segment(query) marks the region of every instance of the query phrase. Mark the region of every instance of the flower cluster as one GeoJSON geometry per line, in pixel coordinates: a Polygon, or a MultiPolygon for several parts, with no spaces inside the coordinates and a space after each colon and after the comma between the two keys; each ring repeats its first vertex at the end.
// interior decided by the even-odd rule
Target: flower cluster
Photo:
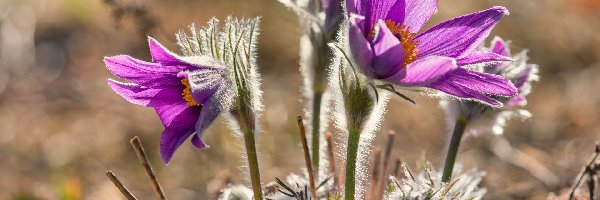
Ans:
{"type": "MultiPolygon", "coordinates": [[[[489,48],[482,45],[496,24],[509,13],[506,8],[497,6],[451,19],[420,31],[437,9],[437,0],[279,0],[298,14],[301,26],[301,69],[304,79],[305,114],[309,120],[308,130],[311,143],[309,150],[302,116],[298,118],[305,160],[304,176],[290,175],[285,183],[279,179],[262,191],[255,135],[260,132],[259,116],[263,109],[257,61],[257,45],[259,18],[245,19],[227,18],[223,24],[212,18],[205,27],[197,28],[193,23],[187,31],[179,31],[176,35],[181,54],[170,51],[150,36],[148,40],[152,62],[144,61],[125,55],[104,58],[107,69],[124,82],[109,79],[108,84],[120,96],[132,103],[154,108],[165,128],[161,136],[160,151],[163,162],[168,163],[179,146],[191,136],[191,143],[198,148],[207,147],[201,136],[220,115],[225,115],[235,135],[243,138],[252,189],[242,185],[230,185],[224,188],[219,199],[271,199],[364,199],[368,195],[373,199],[481,199],[486,191],[478,186],[484,173],[473,169],[462,174],[454,168],[460,142],[467,128],[479,121],[493,121],[483,126],[492,128],[494,133],[501,133],[506,120],[514,115],[529,116],[529,112],[518,108],[526,104],[525,96],[530,93],[531,82],[538,79],[538,66],[528,63],[526,51],[511,56],[508,43],[496,36],[489,48]],[[373,141],[384,117],[391,94],[395,94],[413,103],[417,103],[404,94],[405,91],[416,91],[421,94],[442,97],[441,104],[446,111],[450,124],[455,123],[442,172],[436,172],[427,164],[414,175],[403,163],[404,179],[398,179],[389,170],[394,134],[389,134],[383,162],[379,162],[381,151],[373,149],[373,141]],[[336,145],[327,130],[330,116],[337,130],[336,145]],[[375,154],[373,163],[371,152],[375,154]]],[[[396,172],[401,164],[398,159],[396,166],[396,172]]]]}

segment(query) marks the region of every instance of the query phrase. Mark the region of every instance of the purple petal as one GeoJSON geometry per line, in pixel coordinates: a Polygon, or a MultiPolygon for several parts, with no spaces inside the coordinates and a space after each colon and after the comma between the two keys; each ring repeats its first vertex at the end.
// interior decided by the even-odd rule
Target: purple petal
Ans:
{"type": "MultiPolygon", "coordinates": [[[[363,9],[362,9],[364,13],[358,13],[360,14],[364,16],[365,16],[365,24],[363,30],[369,30],[373,28],[376,23],[380,20],[385,20],[388,12],[395,2],[397,0],[365,0],[364,2],[363,9]]],[[[364,33],[368,35],[369,32],[364,33]]]]}
{"type": "Polygon", "coordinates": [[[492,42],[492,52],[503,56],[509,56],[510,54],[510,52],[508,46],[505,41],[498,37],[497,38],[496,36],[492,42]]]}
{"type": "Polygon", "coordinates": [[[501,62],[512,61],[514,60],[509,57],[503,56],[492,52],[486,51],[478,51],[472,53],[468,55],[457,59],[457,62],[458,66],[462,66],[486,62],[501,62]]]}
{"type": "Polygon", "coordinates": [[[436,81],[442,77],[449,72],[453,70],[457,69],[456,62],[454,59],[447,57],[432,56],[425,58],[416,60],[415,62],[411,63],[406,67],[394,75],[384,80],[400,85],[405,86],[423,86],[436,81]]]}
{"type": "Polygon", "coordinates": [[[532,76],[532,72],[536,67],[537,69],[537,65],[533,64],[527,64],[525,69],[522,71],[518,73],[520,73],[513,82],[518,89],[522,89],[525,85],[531,79],[530,76],[532,76]]]}
{"type": "Polygon", "coordinates": [[[206,56],[182,57],[170,51],[163,46],[154,39],[148,36],[148,40],[150,52],[153,59],[163,65],[163,67],[176,69],[178,71],[191,71],[196,70],[199,68],[204,68],[223,69],[224,67],[220,65],[212,57],[206,56]]]}
{"type": "Polygon", "coordinates": [[[385,78],[389,77],[396,73],[402,68],[404,61],[404,51],[402,45],[398,45],[391,48],[386,51],[382,54],[374,58],[372,68],[370,72],[371,77],[373,74],[375,78],[379,78],[377,79],[385,78]]]}
{"type": "Polygon", "coordinates": [[[391,8],[388,13],[386,19],[390,19],[393,21],[407,26],[409,31],[413,33],[417,33],[424,25],[434,13],[436,9],[437,5],[437,0],[398,0],[391,8]]]}
{"type": "Polygon", "coordinates": [[[198,120],[195,125],[196,133],[200,138],[204,132],[213,122],[221,113],[225,108],[227,106],[225,101],[227,100],[222,98],[227,96],[228,89],[232,85],[225,85],[220,89],[203,104],[202,109],[198,120]]]}
{"type": "Polygon", "coordinates": [[[524,96],[521,95],[517,95],[509,99],[506,103],[506,105],[510,106],[519,105],[525,105],[527,102],[524,96]]]}
{"type": "Polygon", "coordinates": [[[401,68],[404,61],[404,49],[400,42],[388,28],[383,20],[379,20],[377,26],[378,30],[377,36],[373,42],[373,50],[375,57],[373,63],[373,68],[371,71],[375,74],[377,78],[383,77],[387,77],[396,72],[401,68]]]}
{"type": "Polygon", "coordinates": [[[173,104],[156,107],[154,108],[161,121],[164,126],[168,126],[170,124],[176,119],[179,114],[190,108],[193,108],[199,111],[202,107],[194,106],[191,107],[187,105],[185,100],[182,99],[184,98],[178,98],[176,99],[180,102],[177,102],[173,104]]]}
{"type": "Polygon", "coordinates": [[[171,122],[167,125],[165,125],[165,129],[161,135],[160,144],[160,150],[162,159],[164,163],[168,163],[174,153],[181,144],[190,136],[194,133],[194,125],[198,118],[198,113],[199,109],[192,107],[187,107],[187,108],[178,113],[173,114],[176,115],[171,122]]]}
{"type": "Polygon", "coordinates": [[[325,19],[325,28],[329,28],[336,24],[343,16],[343,12],[342,1],[340,0],[324,0],[322,1],[325,11],[326,14],[325,19]]]}
{"type": "Polygon", "coordinates": [[[223,72],[214,70],[206,69],[202,69],[189,72],[186,72],[187,79],[189,80],[191,93],[195,101],[200,104],[204,104],[209,98],[213,96],[216,91],[220,88],[224,87],[224,85],[228,85],[229,79],[226,78],[228,74],[223,74],[223,72]]]}
{"type": "Polygon", "coordinates": [[[349,35],[349,40],[350,44],[349,44],[352,55],[354,58],[354,62],[365,72],[369,72],[368,67],[371,66],[372,61],[373,57],[373,51],[369,41],[365,37],[360,27],[361,24],[364,23],[364,17],[352,14],[351,14],[350,18],[349,35]]]}
{"type": "Polygon", "coordinates": [[[498,107],[503,105],[502,103],[487,96],[487,95],[508,96],[513,96],[517,94],[517,90],[510,81],[500,76],[478,72],[462,68],[457,68],[437,81],[427,86],[427,87],[439,90],[441,91],[457,97],[482,101],[498,107]]]}
{"type": "Polygon", "coordinates": [[[112,90],[121,96],[128,101],[134,104],[145,106],[154,107],[160,106],[169,105],[179,102],[182,97],[181,93],[183,88],[170,88],[160,89],[148,88],[143,86],[132,84],[123,83],[109,79],[108,83],[112,90]]]}
{"type": "Polygon", "coordinates": [[[438,81],[426,87],[435,89],[451,95],[460,98],[475,100],[482,101],[490,104],[496,107],[500,107],[504,104],[487,96],[483,94],[478,91],[472,89],[468,86],[462,85],[454,82],[448,81],[438,81]]]}
{"type": "Polygon", "coordinates": [[[174,66],[181,65],[182,63],[176,54],[173,53],[167,49],[161,44],[153,38],[152,37],[148,37],[148,43],[150,52],[153,60],[160,63],[164,65],[169,65],[174,66]]]}
{"type": "Polygon", "coordinates": [[[502,16],[507,15],[508,11],[503,7],[493,7],[483,11],[473,13],[449,20],[435,26],[415,38],[418,44],[417,48],[421,51],[417,54],[422,57],[433,55],[436,55],[452,57],[459,57],[468,55],[479,47],[502,16]]]}
{"type": "Polygon", "coordinates": [[[462,68],[459,68],[448,75],[447,81],[448,81],[460,84],[480,92],[493,95],[502,96],[507,96],[507,97],[516,95],[518,92],[517,88],[508,80],[501,76],[479,72],[462,68]]]}
{"type": "Polygon", "coordinates": [[[388,50],[392,48],[400,45],[401,47],[401,44],[399,40],[389,29],[383,20],[378,20],[376,26],[377,34],[372,43],[374,54],[377,56],[382,54],[388,50]]]}
{"type": "Polygon", "coordinates": [[[174,68],[165,67],[159,64],[142,61],[126,55],[118,55],[120,56],[106,57],[105,56],[104,61],[109,71],[118,77],[131,82],[144,86],[154,88],[159,88],[170,87],[180,85],[180,78],[177,77],[178,70],[174,68]]]}
{"type": "Polygon", "coordinates": [[[203,149],[207,147],[207,145],[202,141],[198,135],[199,134],[194,134],[192,137],[191,142],[195,147],[199,149],[203,149]]]}
{"type": "Polygon", "coordinates": [[[362,0],[346,0],[346,9],[348,13],[349,14],[353,13],[358,14],[362,14],[362,9],[361,4],[362,6],[362,0]]]}

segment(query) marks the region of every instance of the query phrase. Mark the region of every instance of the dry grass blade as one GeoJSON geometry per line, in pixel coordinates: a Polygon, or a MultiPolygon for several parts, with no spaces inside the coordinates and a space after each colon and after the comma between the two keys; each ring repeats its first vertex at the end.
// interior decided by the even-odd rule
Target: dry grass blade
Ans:
{"type": "Polygon", "coordinates": [[[157,196],[160,200],[166,200],[166,197],[162,188],[149,162],[148,158],[146,154],[139,138],[139,137],[136,136],[130,140],[130,143],[136,154],[140,163],[141,163],[144,168],[144,169],[157,196]]]}
{"type": "Polygon", "coordinates": [[[597,143],[595,147],[595,152],[593,156],[590,159],[587,165],[582,168],[578,174],[577,179],[576,177],[575,181],[570,190],[569,199],[569,200],[573,200],[578,188],[579,188],[583,180],[587,174],[589,166],[593,165],[600,155],[600,143],[597,143]]]}
{"type": "Polygon", "coordinates": [[[391,153],[393,146],[396,133],[394,131],[390,130],[388,133],[388,138],[386,146],[384,153],[382,170],[381,173],[378,178],[379,178],[378,183],[377,193],[376,199],[383,199],[385,188],[388,186],[387,181],[389,176],[388,175],[388,171],[391,153]]]}
{"type": "Polygon", "coordinates": [[[380,170],[381,150],[378,148],[377,147],[374,151],[374,159],[372,175],[371,185],[369,189],[369,199],[371,200],[375,200],[376,196],[377,197],[378,179],[379,181],[380,170]]]}
{"type": "Polygon", "coordinates": [[[337,187],[339,183],[338,177],[336,172],[336,168],[335,161],[332,137],[332,134],[329,132],[327,132],[326,135],[327,148],[328,152],[329,166],[330,173],[331,173],[333,177],[332,177],[334,182],[334,186],[337,187]]]}
{"type": "Polygon", "coordinates": [[[315,200],[316,198],[317,200],[316,188],[315,184],[314,173],[311,162],[310,153],[308,147],[305,128],[302,117],[298,115],[297,120],[297,121],[300,131],[301,132],[299,132],[301,140],[306,164],[309,178],[309,182],[311,189],[311,194],[315,200]]]}
{"type": "Polygon", "coordinates": [[[108,171],[107,170],[106,175],[114,184],[120,191],[125,197],[126,199],[131,200],[136,200],[135,196],[124,186],[120,180],[116,177],[112,171],[108,171]]]}
{"type": "Polygon", "coordinates": [[[398,157],[395,162],[395,163],[392,175],[395,177],[397,177],[399,174],[400,167],[401,161],[400,157],[399,159],[398,157]]]}

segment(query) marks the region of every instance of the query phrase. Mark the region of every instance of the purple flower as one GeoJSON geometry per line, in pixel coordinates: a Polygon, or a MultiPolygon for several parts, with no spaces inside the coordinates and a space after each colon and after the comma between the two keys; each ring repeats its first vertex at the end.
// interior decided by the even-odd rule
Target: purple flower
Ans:
{"type": "Polygon", "coordinates": [[[510,63],[499,62],[490,64],[489,66],[485,66],[482,71],[486,73],[494,74],[502,76],[506,78],[512,82],[518,90],[518,94],[505,101],[506,106],[510,107],[519,106],[523,106],[527,104],[525,97],[527,95],[531,92],[531,82],[539,79],[538,72],[538,65],[527,63],[528,60],[527,51],[523,51],[515,55],[511,55],[508,43],[499,37],[495,37],[489,49],[490,51],[499,55],[510,57],[514,58],[514,62],[510,63]]]}
{"type": "Polygon", "coordinates": [[[474,65],[475,70],[486,73],[497,75],[505,78],[512,82],[518,90],[518,94],[512,97],[493,97],[498,101],[503,103],[505,106],[501,108],[492,109],[485,105],[474,102],[463,102],[452,99],[445,99],[440,103],[446,112],[449,120],[449,125],[453,125],[455,118],[462,117],[471,121],[466,131],[471,134],[475,134],[491,128],[491,132],[498,134],[502,133],[506,125],[506,121],[513,117],[517,117],[524,119],[530,118],[532,114],[520,107],[527,104],[526,97],[531,91],[531,82],[539,80],[538,71],[538,65],[527,63],[528,59],[526,50],[514,55],[510,54],[509,44],[497,36],[491,43],[489,48],[484,47],[483,50],[488,50],[499,55],[510,57],[515,61],[509,63],[503,62],[474,65]]]}
{"type": "Polygon", "coordinates": [[[405,87],[425,87],[435,89],[460,98],[476,100],[490,104],[497,107],[502,106],[501,102],[489,97],[489,95],[502,96],[514,96],[517,92],[516,88],[506,79],[496,75],[483,73],[459,67],[466,65],[495,61],[510,61],[510,58],[488,51],[476,51],[502,16],[507,15],[508,11],[503,7],[495,7],[448,20],[435,26],[424,32],[417,34],[436,9],[437,0],[349,0],[347,3],[348,11],[351,12],[349,34],[350,49],[355,61],[367,76],[405,87]]]}
{"type": "Polygon", "coordinates": [[[224,109],[220,99],[230,86],[227,69],[208,56],[182,57],[172,53],[152,38],[148,38],[149,47],[152,58],[155,62],[148,62],[136,59],[127,55],[121,55],[109,57],[105,57],[104,61],[107,67],[113,74],[130,83],[124,83],[109,79],[108,83],[115,92],[130,102],[136,104],[154,108],[165,128],[160,138],[160,153],[164,162],[168,163],[176,150],[186,139],[192,136],[191,143],[198,148],[206,148],[205,144],[199,137],[224,109]]]}

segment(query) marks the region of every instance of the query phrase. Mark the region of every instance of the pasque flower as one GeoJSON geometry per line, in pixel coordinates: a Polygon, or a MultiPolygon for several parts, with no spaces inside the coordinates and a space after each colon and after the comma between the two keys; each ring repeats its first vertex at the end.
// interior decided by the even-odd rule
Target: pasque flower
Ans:
{"type": "Polygon", "coordinates": [[[503,7],[496,7],[455,18],[441,23],[424,32],[417,34],[435,11],[437,6],[437,0],[347,0],[347,6],[350,13],[349,43],[352,54],[361,71],[371,78],[380,80],[404,87],[423,87],[438,90],[459,98],[474,100],[487,103],[497,107],[502,106],[500,102],[488,96],[514,96],[517,92],[516,88],[506,79],[499,76],[466,69],[461,66],[485,62],[498,61],[511,61],[507,57],[488,51],[476,51],[502,16],[507,15],[508,11],[503,7]]]}
{"type": "Polygon", "coordinates": [[[110,79],[108,83],[115,92],[130,102],[136,104],[154,108],[165,128],[160,138],[160,153],[164,162],[168,163],[176,150],[188,137],[192,136],[191,143],[198,148],[206,147],[200,136],[222,111],[224,106],[221,98],[231,85],[226,68],[208,56],[182,57],[168,50],[154,39],[149,36],[148,40],[150,53],[154,62],[142,61],[127,55],[119,55],[105,58],[104,61],[108,69],[116,76],[129,82],[125,83],[110,79]]]}
{"type": "MultiPolygon", "coordinates": [[[[516,115],[526,118],[530,116],[529,111],[518,109],[517,106],[526,105],[525,96],[530,93],[531,82],[538,79],[537,73],[538,69],[537,65],[527,63],[527,59],[526,50],[513,57],[514,62],[508,63],[491,63],[474,65],[471,67],[478,71],[503,77],[512,82],[518,89],[518,95],[511,97],[494,96],[493,99],[506,105],[501,108],[493,108],[489,106],[475,102],[469,102],[459,101],[455,99],[445,99],[440,102],[446,113],[450,125],[454,124],[453,131],[448,148],[442,180],[446,182],[450,180],[452,174],[452,170],[458,151],[460,143],[465,132],[476,132],[480,130],[473,126],[491,127],[492,131],[497,134],[502,133],[507,119],[516,115]]],[[[510,56],[508,44],[501,39],[497,37],[493,40],[490,48],[481,48],[485,51],[490,51],[493,53],[504,56],[510,56]]]]}
{"type": "Polygon", "coordinates": [[[511,57],[514,61],[510,63],[492,63],[476,65],[475,70],[491,74],[495,74],[503,77],[511,81],[518,88],[518,94],[512,97],[494,97],[499,101],[504,103],[505,107],[492,109],[494,108],[474,102],[463,102],[451,99],[445,99],[440,103],[447,113],[447,119],[453,120],[460,117],[469,119],[471,123],[467,129],[468,133],[476,133],[485,130],[489,130],[491,127],[491,132],[498,134],[502,133],[507,120],[512,117],[517,116],[524,118],[532,116],[528,111],[519,108],[527,104],[526,97],[531,91],[531,82],[538,80],[538,65],[527,63],[528,58],[526,49],[517,54],[511,56],[509,43],[497,36],[491,43],[490,47],[484,49],[503,56],[511,57]]]}

